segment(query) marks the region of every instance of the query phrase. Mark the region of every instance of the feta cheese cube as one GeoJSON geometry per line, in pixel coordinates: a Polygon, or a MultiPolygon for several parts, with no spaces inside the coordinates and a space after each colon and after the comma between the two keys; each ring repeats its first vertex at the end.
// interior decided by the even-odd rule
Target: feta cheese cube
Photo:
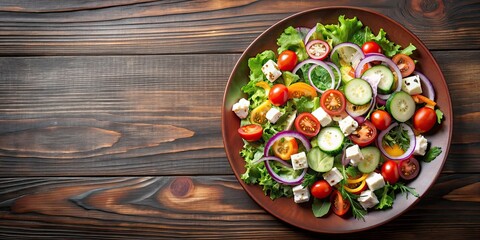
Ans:
{"type": "Polygon", "coordinates": [[[282,72],[279,70],[277,65],[273,60],[269,60],[263,65],[261,69],[264,74],[270,82],[274,82],[277,79],[282,75],[282,72]]]}
{"type": "Polygon", "coordinates": [[[233,105],[232,109],[239,118],[243,119],[247,117],[248,115],[249,108],[250,102],[244,98],[241,98],[238,102],[233,105]]]}
{"type": "Polygon", "coordinates": [[[323,174],[323,178],[332,186],[336,185],[338,183],[342,180],[343,180],[343,176],[340,172],[336,167],[335,167],[330,170],[330,171],[323,174]]]}
{"type": "Polygon", "coordinates": [[[373,172],[369,174],[370,175],[366,178],[366,182],[368,187],[371,191],[374,191],[381,188],[385,186],[385,182],[383,176],[379,173],[373,172]]]}
{"type": "Polygon", "coordinates": [[[293,169],[296,170],[307,168],[308,168],[308,164],[307,159],[305,152],[299,152],[299,153],[291,155],[291,160],[293,169]]]}
{"type": "Polygon", "coordinates": [[[266,114],[266,118],[273,124],[275,124],[278,120],[283,114],[276,108],[272,107],[266,114]]]}
{"type": "Polygon", "coordinates": [[[416,135],[416,143],[413,155],[421,155],[421,156],[425,155],[428,144],[428,143],[427,139],[423,136],[422,135],[418,135],[417,137],[416,135]]]}
{"type": "Polygon", "coordinates": [[[351,146],[346,149],[345,156],[348,159],[350,159],[350,161],[353,166],[357,166],[363,159],[364,161],[364,157],[360,150],[359,146],[356,144],[352,146],[351,146]]]}
{"type": "Polygon", "coordinates": [[[414,76],[403,78],[402,85],[402,89],[405,93],[406,92],[411,95],[420,94],[422,93],[422,91],[420,79],[418,75],[414,75],[414,76]]]}
{"type": "Polygon", "coordinates": [[[320,107],[318,108],[312,112],[312,114],[320,123],[322,127],[324,127],[328,125],[332,122],[332,120],[331,116],[327,113],[326,113],[322,107],[320,107]]]}
{"type": "Polygon", "coordinates": [[[379,202],[376,196],[372,190],[367,190],[362,192],[358,198],[358,200],[361,205],[365,210],[369,208],[371,208],[378,204],[379,202]]]}
{"type": "Polygon", "coordinates": [[[350,116],[348,116],[339,121],[339,126],[341,130],[344,134],[346,136],[350,135],[352,133],[357,129],[358,125],[358,123],[350,116]]]}
{"type": "Polygon", "coordinates": [[[301,185],[299,185],[292,188],[294,196],[294,201],[295,203],[299,203],[308,202],[310,198],[310,193],[308,189],[309,188],[305,188],[301,185]]]}

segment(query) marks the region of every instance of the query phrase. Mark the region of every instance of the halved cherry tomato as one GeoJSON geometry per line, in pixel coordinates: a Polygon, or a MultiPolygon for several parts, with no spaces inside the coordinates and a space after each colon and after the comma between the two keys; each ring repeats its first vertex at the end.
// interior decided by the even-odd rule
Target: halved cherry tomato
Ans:
{"type": "Polygon", "coordinates": [[[365,120],[349,137],[352,141],[353,142],[361,147],[364,147],[371,144],[375,140],[377,136],[377,132],[376,128],[369,120],[365,120]]]}
{"type": "Polygon", "coordinates": [[[297,131],[310,138],[315,136],[319,133],[321,126],[317,118],[310,113],[308,112],[304,112],[299,115],[295,120],[294,124],[297,131]]]}
{"type": "Polygon", "coordinates": [[[373,41],[368,41],[364,43],[361,48],[364,54],[373,53],[382,53],[382,49],[379,44],[373,41]]]}
{"type": "Polygon", "coordinates": [[[330,51],[330,45],[326,42],[322,40],[315,40],[308,42],[308,43],[306,47],[307,54],[313,59],[323,60],[327,57],[330,51]]]}
{"type": "Polygon", "coordinates": [[[288,99],[288,90],[286,86],[282,84],[274,84],[269,91],[268,96],[269,100],[276,106],[280,106],[286,103],[288,99]]]}
{"type": "Polygon", "coordinates": [[[251,123],[257,123],[261,125],[262,124],[266,123],[267,120],[266,117],[267,112],[271,109],[271,102],[267,100],[260,105],[253,109],[251,113],[250,120],[251,123]]]}
{"type": "Polygon", "coordinates": [[[400,70],[402,77],[406,77],[413,73],[413,72],[415,68],[415,64],[413,60],[408,56],[404,54],[398,54],[394,56],[393,55],[392,61],[397,65],[400,70]]]}
{"type": "Polygon", "coordinates": [[[331,194],[330,196],[330,200],[332,204],[332,209],[335,214],[339,216],[342,216],[347,213],[350,208],[350,203],[349,201],[344,199],[341,194],[338,190],[334,190],[331,194]]]}
{"type": "Polygon", "coordinates": [[[273,144],[272,148],[275,156],[276,156],[283,160],[290,160],[291,156],[292,155],[298,153],[298,144],[295,139],[296,138],[283,138],[278,140],[273,144]]]}
{"type": "Polygon", "coordinates": [[[340,91],[333,89],[331,89],[326,91],[322,94],[321,101],[320,99],[321,106],[328,114],[332,116],[339,115],[345,110],[346,104],[345,96],[340,91]]]}
{"type": "Polygon", "coordinates": [[[295,98],[299,98],[303,96],[306,96],[312,98],[317,97],[317,93],[315,89],[310,85],[306,83],[302,82],[298,82],[288,86],[288,93],[289,99],[295,98]]]}
{"type": "Polygon", "coordinates": [[[384,162],[381,169],[381,174],[385,180],[386,181],[391,184],[395,184],[399,179],[400,177],[398,167],[398,163],[392,160],[387,160],[389,161],[384,162]]]}
{"type": "Polygon", "coordinates": [[[329,196],[332,191],[332,187],[330,185],[327,181],[322,179],[318,181],[313,184],[310,191],[311,191],[312,196],[319,199],[323,199],[329,196]]]}
{"type": "Polygon", "coordinates": [[[419,162],[414,158],[412,157],[413,158],[406,159],[400,162],[398,168],[400,177],[406,180],[410,180],[413,179],[419,174],[420,168],[419,162]]]}
{"type": "Polygon", "coordinates": [[[421,133],[427,132],[428,131],[433,128],[437,120],[437,117],[435,112],[436,111],[429,107],[423,107],[418,109],[415,113],[413,117],[413,125],[415,129],[416,130],[421,133]]]}
{"type": "Polygon", "coordinates": [[[292,71],[295,67],[297,63],[298,59],[296,53],[290,50],[286,50],[281,53],[280,54],[277,61],[278,68],[282,71],[292,71]]]}
{"type": "Polygon", "coordinates": [[[259,140],[262,136],[263,132],[263,128],[260,125],[256,124],[250,124],[240,127],[238,130],[238,132],[243,139],[250,142],[259,140]]]}
{"type": "Polygon", "coordinates": [[[388,128],[390,125],[392,121],[392,118],[388,112],[384,110],[379,109],[374,111],[373,111],[370,117],[372,123],[376,128],[380,130],[384,130],[388,128]]]}

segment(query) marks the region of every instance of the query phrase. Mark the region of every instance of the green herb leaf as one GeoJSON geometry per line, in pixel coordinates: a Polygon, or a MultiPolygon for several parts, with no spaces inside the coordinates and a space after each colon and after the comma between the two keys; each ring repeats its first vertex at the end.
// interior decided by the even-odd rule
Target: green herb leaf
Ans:
{"type": "Polygon", "coordinates": [[[441,110],[437,109],[435,111],[437,117],[437,121],[439,125],[440,124],[443,118],[443,112],[441,110]]]}
{"type": "Polygon", "coordinates": [[[416,197],[419,197],[419,195],[414,189],[414,188],[409,187],[404,184],[399,182],[394,185],[394,188],[395,190],[398,189],[400,190],[402,194],[406,194],[406,198],[408,199],[408,193],[409,193],[416,197]]]}
{"type": "Polygon", "coordinates": [[[434,146],[436,147],[431,147],[428,151],[425,156],[422,160],[425,162],[430,162],[432,161],[438,156],[442,153],[442,151],[441,147],[438,147],[434,146]]]}
{"type": "Polygon", "coordinates": [[[309,187],[315,183],[317,179],[317,175],[315,174],[306,173],[306,174],[303,180],[302,185],[305,188],[309,187]]]}
{"type": "Polygon", "coordinates": [[[331,206],[331,202],[327,199],[319,199],[315,198],[312,205],[312,210],[315,217],[320,217],[324,216],[328,213],[331,206]]]}
{"type": "Polygon", "coordinates": [[[384,137],[382,140],[382,144],[385,145],[392,147],[394,145],[399,145],[401,149],[405,151],[409,148],[410,144],[410,141],[407,130],[404,129],[399,125],[390,130],[384,137]]]}

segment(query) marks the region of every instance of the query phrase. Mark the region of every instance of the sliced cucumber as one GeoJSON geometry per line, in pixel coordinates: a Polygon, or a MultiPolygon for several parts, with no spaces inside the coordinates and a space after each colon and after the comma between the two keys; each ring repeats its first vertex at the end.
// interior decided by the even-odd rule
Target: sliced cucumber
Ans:
{"type": "Polygon", "coordinates": [[[379,82],[377,88],[379,93],[386,94],[388,94],[392,92],[394,84],[394,76],[392,72],[387,66],[382,65],[378,65],[369,69],[362,74],[362,79],[375,79],[379,78],[379,82]]]}
{"type": "Polygon", "coordinates": [[[318,135],[317,139],[318,145],[320,149],[321,150],[328,154],[332,154],[333,155],[338,153],[341,152],[343,145],[344,139],[345,137],[340,128],[336,127],[326,127],[321,129],[318,135]]]}
{"type": "Polygon", "coordinates": [[[315,171],[320,172],[326,172],[330,171],[333,167],[334,161],[334,157],[321,151],[318,147],[314,147],[309,151],[307,155],[307,159],[309,167],[315,171]]]}
{"type": "Polygon", "coordinates": [[[380,161],[381,155],[380,151],[377,147],[373,146],[369,146],[361,149],[360,150],[364,158],[358,165],[358,169],[363,173],[370,173],[374,171],[377,167],[380,161]]]}
{"type": "Polygon", "coordinates": [[[368,103],[371,101],[373,94],[372,89],[369,83],[366,81],[362,79],[355,78],[350,81],[346,84],[344,89],[345,93],[345,97],[349,100],[348,101],[356,105],[363,105],[368,103]]]}
{"type": "Polygon", "coordinates": [[[405,122],[408,120],[414,115],[416,106],[415,102],[411,96],[408,93],[401,91],[392,94],[388,99],[386,103],[386,107],[388,112],[392,115],[393,118],[399,122],[405,122]]]}

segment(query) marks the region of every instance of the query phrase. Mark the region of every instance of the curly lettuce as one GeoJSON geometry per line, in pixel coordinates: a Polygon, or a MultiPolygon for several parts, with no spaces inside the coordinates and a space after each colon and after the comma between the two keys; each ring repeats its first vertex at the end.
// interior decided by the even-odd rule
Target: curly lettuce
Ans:
{"type": "Polygon", "coordinates": [[[291,26],[287,28],[284,31],[277,40],[277,45],[279,46],[278,50],[278,54],[286,50],[290,50],[294,51],[297,55],[298,59],[298,61],[302,61],[308,58],[308,56],[303,40],[300,33],[294,28],[291,26]]]}

